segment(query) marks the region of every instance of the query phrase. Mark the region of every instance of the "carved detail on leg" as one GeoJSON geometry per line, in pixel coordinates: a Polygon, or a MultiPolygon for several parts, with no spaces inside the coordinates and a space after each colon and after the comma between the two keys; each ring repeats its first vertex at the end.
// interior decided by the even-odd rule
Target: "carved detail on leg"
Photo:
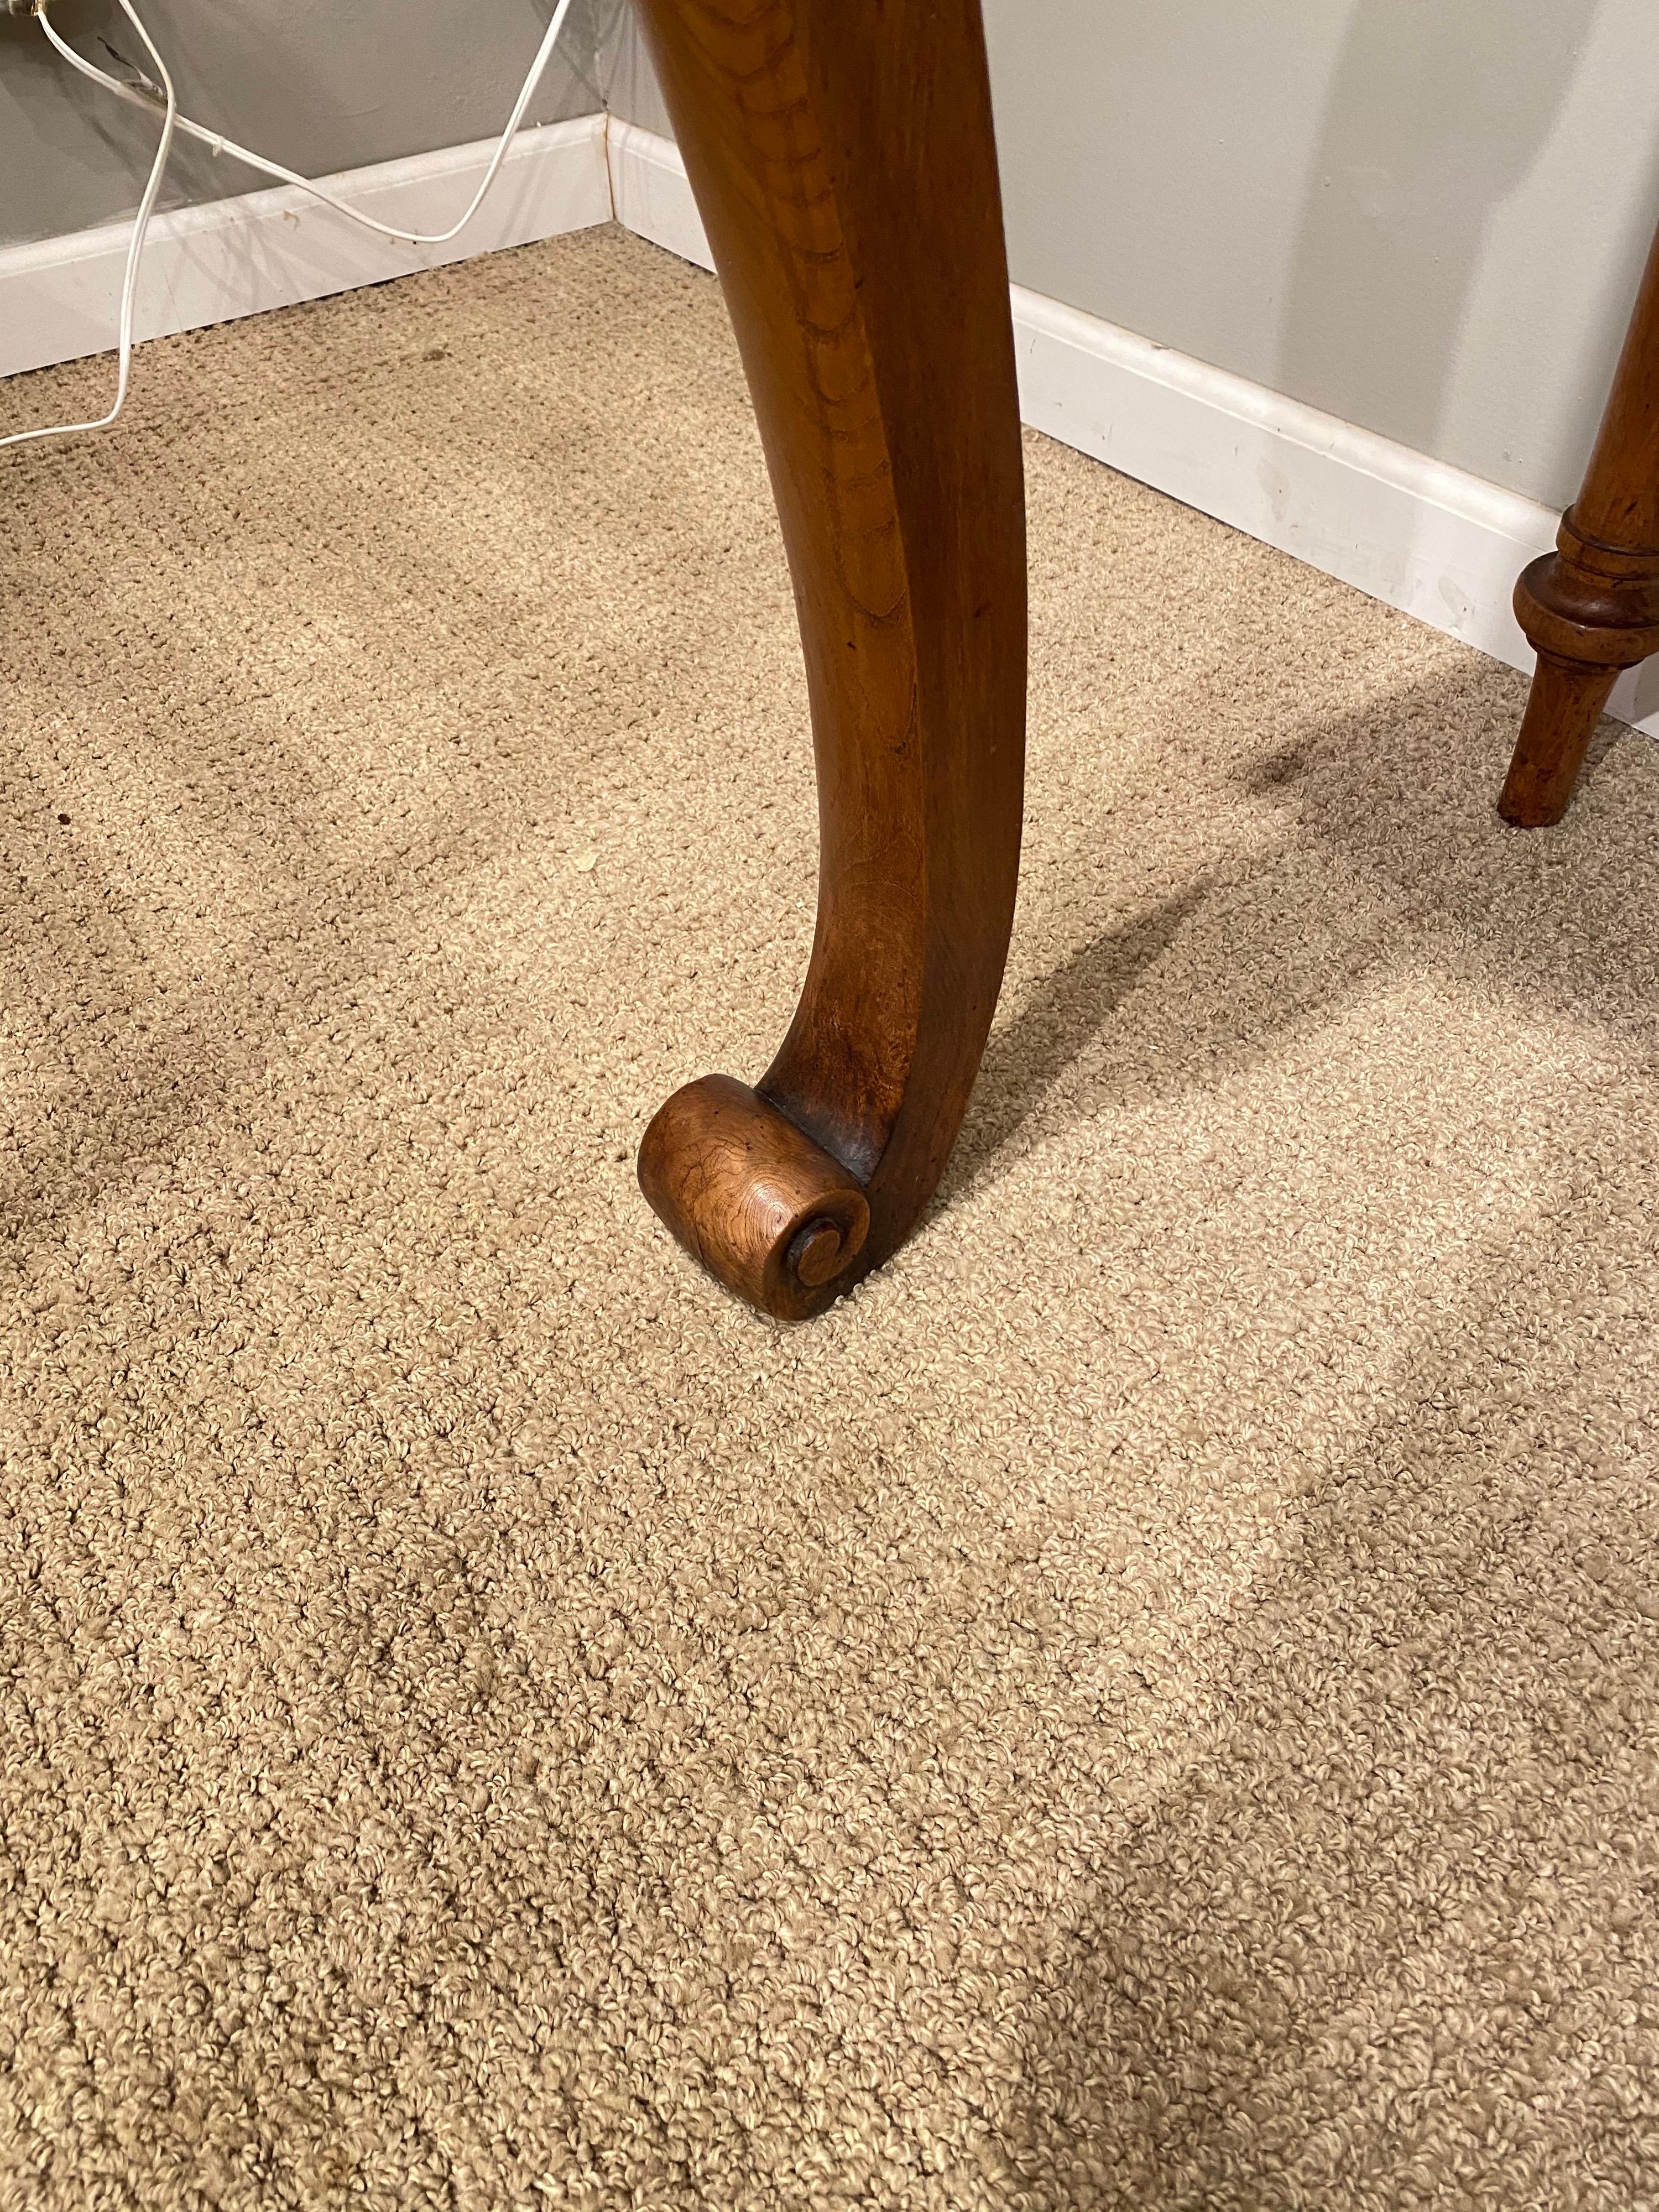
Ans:
{"type": "Polygon", "coordinates": [[[799,1007],[780,1052],[757,1088],[709,1076],[675,1094],[648,1128],[639,1162],[641,1188],[677,1237],[733,1290],[781,1318],[817,1311],[896,1249],[938,1182],[966,1105],[1000,988],[1017,880],[1024,732],[1024,561],[1020,442],[1000,213],[978,0],[641,0],[641,12],[720,270],[750,382],[793,579],[813,720],[821,819],[816,941],[799,1007]]]}
{"type": "Polygon", "coordinates": [[[1579,498],[1560,525],[1557,551],[1529,564],[1516,588],[1516,617],[1540,657],[1523,724],[1498,805],[1503,818],[1518,827],[1544,826],[1559,821],[1569,802],[1589,742],[1619,672],[1659,652],[1659,239],[1656,239],[1596,444],[1579,498]]]}

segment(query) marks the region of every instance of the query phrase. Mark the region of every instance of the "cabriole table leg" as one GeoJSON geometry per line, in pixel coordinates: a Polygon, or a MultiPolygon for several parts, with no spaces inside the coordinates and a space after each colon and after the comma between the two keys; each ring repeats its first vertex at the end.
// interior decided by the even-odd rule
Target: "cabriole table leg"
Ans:
{"type": "Polygon", "coordinates": [[[819,915],[799,1006],[778,1054],[757,1086],[708,1076],[675,1093],[648,1127],[638,1164],[643,1191],[676,1236],[727,1285],[772,1315],[797,1319],[819,1310],[896,1249],[937,1184],[967,1104],[1000,988],[1015,897],[1023,787],[1025,592],[1021,450],[1000,208],[978,0],[642,0],[640,10],[726,295],[757,415],[793,580],[813,720],[820,812],[819,915]]]}

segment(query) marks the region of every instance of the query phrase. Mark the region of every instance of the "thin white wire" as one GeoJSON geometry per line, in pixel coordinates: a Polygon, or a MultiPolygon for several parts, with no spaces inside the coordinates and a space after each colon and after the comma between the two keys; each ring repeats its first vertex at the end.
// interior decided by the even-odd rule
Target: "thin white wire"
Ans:
{"type": "MultiPolygon", "coordinates": [[[[126,399],[131,374],[134,307],[137,282],[148,226],[162,183],[178,118],[176,93],[167,67],[131,0],[119,0],[119,4],[134,26],[155,64],[163,90],[164,118],[161,137],[135,222],[125,267],[119,315],[118,383],[113,405],[102,417],[82,423],[51,426],[0,437],[0,448],[46,438],[94,432],[111,427],[119,415],[126,399]]],[[[36,8],[40,21],[51,36],[43,7],[36,8]]]]}
{"type": "MultiPolygon", "coordinates": [[[[471,221],[495,181],[555,49],[573,0],[559,0],[488,169],[465,214],[447,230],[438,234],[416,234],[383,223],[341,200],[314,181],[179,114],[177,129],[208,145],[216,154],[227,155],[283,183],[295,186],[367,228],[402,242],[434,245],[451,242],[471,221]]],[[[44,9],[40,15],[42,27],[54,47],[78,72],[131,104],[152,110],[161,104],[155,88],[123,82],[78,54],[55,32],[44,9]]],[[[131,14],[128,0],[120,3],[131,14]]]]}
{"type": "Polygon", "coordinates": [[[0,447],[50,437],[73,435],[109,428],[121,413],[130,385],[134,301],[149,222],[162,181],[175,131],[185,132],[215,150],[306,192],[366,228],[403,243],[438,246],[453,240],[477,213],[501,167],[556,46],[573,0],[559,0],[489,167],[465,214],[446,232],[427,234],[395,228],[362,212],[312,180],[200,125],[179,112],[171,76],[131,0],[118,0],[155,65],[161,87],[124,83],[78,54],[56,31],[49,18],[48,0],[36,0],[34,13],[52,46],[76,71],[132,106],[164,113],[162,135],[135,224],[125,270],[120,314],[117,397],[111,411],[95,422],[44,428],[0,437],[0,447]]]}

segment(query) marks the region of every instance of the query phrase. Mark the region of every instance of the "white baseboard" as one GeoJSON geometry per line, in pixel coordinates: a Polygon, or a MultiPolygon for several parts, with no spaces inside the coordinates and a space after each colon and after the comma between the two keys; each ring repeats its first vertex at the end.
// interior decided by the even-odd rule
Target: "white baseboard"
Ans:
{"type": "MultiPolygon", "coordinates": [[[[1526,562],[1553,544],[1559,516],[1537,504],[1431,458],[1061,304],[1015,288],[1012,303],[1023,416],[1030,425],[1518,669],[1531,672],[1534,657],[1511,611],[1515,580],[1526,562]]],[[[1611,711],[1659,735],[1659,661],[1622,678],[1611,711]]]]}
{"type": "MultiPolygon", "coordinates": [[[[605,222],[612,218],[603,113],[522,131],[478,214],[455,240],[444,246],[416,247],[376,237],[293,187],[276,188],[160,214],[151,225],[135,324],[140,338],[168,335],[319,297],[605,222]]],[[[131,226],[124,223],[0,250],[0,376],[108,350],[113,346],[131,226]]],[[[428,232],[446,228],[466,206],[495,149],[490,141],[360,168],[325,180],[337,196],[385,221],[428,232]]]]}
{"type": "Polygon", "coordinates": [[[637,234],[707,270],[714,270],[714,260],[679,150],[673,141],[613,117],[608,131],[608,151],[612,199],[617,221],[637,234]]]}
{"type": "MultiPolygon", "coordinates": [[[[1030,425],[1516,667],[1529,670],[1532,656],[1510,610],[1515,577],[1525,562],[1553,543],[1557,517],[1522,497],[1085,313],[1015,287],[1012,302],[1023,416],[1030,425]]],[[[418,249],[374,237],[289,187],[162,214],[153,224],[137,325],[143,337],[193,329],[615,219],[649,240],[708,269],[713,259],[677,146],[645,129],[598,114],[522,132],[477,219],[448,246],[418,249]]],[[[118,225],[0,251],[0,376],[108,349],[112,343],[129,232],[118,225]]],[[[494,148],[488,142],[351,171],[329,181],[338,196],[381,217],[425,230],[442,228],[471,195],[494,148]]],[[[1622,678],[1611,702],[1613,714],[1659,736],[1659,659],[1622,678]]]]}
{"type": "MultiPolygon", "coordinates": [[[[1534,656],[1512,614],[1511,596],[1520,568],[1553,544],[1558,515],[1515,494],[1113,325],[1016,286],[1012,296],[1022,412],[1030,425],[1516,668],[1530,672],[1534,656]]],[[[714,265],[678,149],[670,140],[613,120],[609,140],[613,191],[618,218],[648,239],[706,268],[714,265]]],[[[1622,678],[1611,702],[1613,714],[1659,736],[1659,659],[1622,678]]]]}

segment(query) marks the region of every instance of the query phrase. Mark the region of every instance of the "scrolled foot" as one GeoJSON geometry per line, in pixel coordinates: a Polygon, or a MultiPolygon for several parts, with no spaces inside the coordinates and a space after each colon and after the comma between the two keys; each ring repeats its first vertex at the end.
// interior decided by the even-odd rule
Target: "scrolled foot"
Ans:
{"type": "Polygon", "coordinates": [[[682,1244],[727,1287],[776,1318],[804,1319],[824,1308],[850,1283],[848,1273],[869,1236],[870,1209],[864,1190],[848,1170],[757,1092],[730,1077],[713,1074],[684,1086],[666,1101],[647,1127],[639,1156],[638,1177],[646,1199],[682,1244]]]}
{"type": "Polygon", "coordinates": [[[817,1313],[899,1249],[937,1187],[973,1085],[1000,987],[1015,900],[1020,834],[1026,631],[1021,434],[992,116],[979,0],[638,0],[638,9],[722,279],[774,485],[799,619],[820,803],[817,915],[809,964],[787,1034],[757,1088],[711,1075],[676,1093],[647,1130],[638,1167],[644,1195],[684,1246],[735,1293],[780,1319],[817,1313]]]}

